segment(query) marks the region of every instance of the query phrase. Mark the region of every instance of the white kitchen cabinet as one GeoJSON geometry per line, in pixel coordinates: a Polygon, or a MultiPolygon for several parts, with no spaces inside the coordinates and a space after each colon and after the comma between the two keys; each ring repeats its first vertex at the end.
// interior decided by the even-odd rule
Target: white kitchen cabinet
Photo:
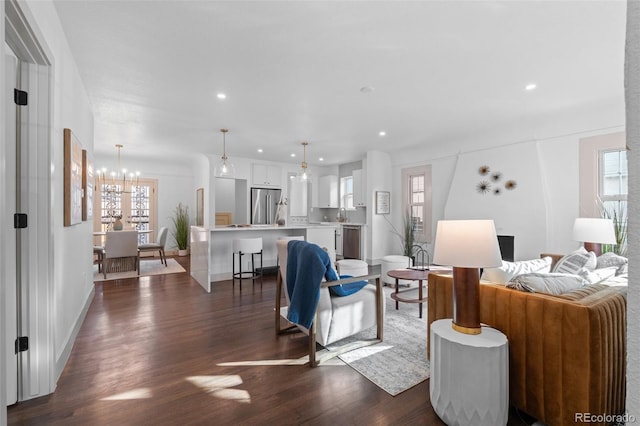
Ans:
{"type": "Polygon", "coordinates": [[[336,228],[335,239],[336,251],[336,255],[341,256],[342,256],[343,252],[343,248],[342,229],[342,225],[338,224],[336,228]]]}
{"type": "Polygon", "coordinates": [[[353,170],[353,203],[354,207],[365,207],[367,198],[366,195],[366,183],[364,174],[362,168],[357,170],[353,170]]]}
{"type": "Polygon", "coordinates": [[[274,165],[255,163],[252,166],[252,185],[260,186],[275,187],[280,188],[282,184],[282,167],[274,165]]]}
{"type": "Polygon", "coordinates": [[[311,227],[306,230],[306,240],[313,243],[318,245],[322,248],[326,248],[328,254],[333,264],[336,260],[335,239],[335,227],[331,226],[320,226],[318,227],[311,227]]]}
{"type": "MultiPolygon", "coordinates": [[[[318,177],[317,191],[317,204],[313,207],[324,208],[339,208],[338,185],[338,177],[334,175],[318,177]]],[[[315,202],[316,201],[316,197],[313,197],[315,202]]]]}

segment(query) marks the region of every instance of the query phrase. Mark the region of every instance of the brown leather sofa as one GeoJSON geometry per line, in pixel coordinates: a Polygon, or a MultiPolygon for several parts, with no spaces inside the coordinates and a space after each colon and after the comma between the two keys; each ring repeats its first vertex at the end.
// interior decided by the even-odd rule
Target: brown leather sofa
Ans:
{"type": "MultiPolygon", "coordinates": [[[[510,404],[550,426],[577,424],[576,416],[579,412],[592,415],[616,415],[624,413],[626,384],[626,287],[611,287],[601,284],[592,285],[563,295],[553,295],[523,292],[494,284],[480,284],[481,322],[502,331],[509,339],[510,363],[510,404]]],[[[453,317],[452,276],[431,274],[428,281],[428,334],[432,321],[453,317]]]]}

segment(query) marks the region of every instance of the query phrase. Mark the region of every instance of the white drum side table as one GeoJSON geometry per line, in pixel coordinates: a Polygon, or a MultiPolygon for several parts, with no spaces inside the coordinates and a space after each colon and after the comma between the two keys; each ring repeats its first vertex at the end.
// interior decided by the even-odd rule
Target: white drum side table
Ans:
{"type": "Polygon", "coordinates": [[[508,420],[508,342],[506,336],[499,331],[484,325],[480,334],[476,335],[463,334],[452,329],[452,319],[443,319],[431,323],[430,384],[431,403],[437,415],[448,425],[461,425],[486,426],[506,425],[508,420]]]}

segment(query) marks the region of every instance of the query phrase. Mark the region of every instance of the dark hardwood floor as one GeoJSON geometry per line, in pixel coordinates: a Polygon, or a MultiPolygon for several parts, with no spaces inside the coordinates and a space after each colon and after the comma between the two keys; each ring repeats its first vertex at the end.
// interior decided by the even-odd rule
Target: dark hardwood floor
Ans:
{"type": "MultiPolygon", "coordinates": [[[[162,425],[291,424],[442,425],[429,403],[429,384],[428,380],[393,398],[348,366],[323,366],[313,369],[306,365],[264,365],[266,361],[296,360],[306,355],[306,337],[299,333],[276,337],[273,324],[274,313],[275,277],[265,279],[262,291],[258,281],[253,291],[251,284],[244,281],[242,294],[228,282],[215,284],[209,295],[186,273],[96,283],[95,296],[55,393],[8,407],[8,424],[115,425],[162,425]]],[[[508,425],[531,424],[512,411],[508,425]]],[[[188,257],[176,258],[188,271],[188,257]]]]}

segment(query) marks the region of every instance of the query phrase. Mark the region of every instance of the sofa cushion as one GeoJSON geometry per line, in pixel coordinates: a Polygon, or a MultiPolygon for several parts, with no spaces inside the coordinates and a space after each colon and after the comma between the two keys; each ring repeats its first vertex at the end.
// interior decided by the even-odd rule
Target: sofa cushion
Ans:
{"type": "Polygon", "coordinates": [[[552,271],[554,273],[577,274],[584,268],[591,270],[596,269],[597,261],[595,253],[586,251],[583,246],[581,248],[561,258],[556,264],[552,271]]]}
{"type": "Polygon", "coordinates": [[[569,292],[590,284],[589,281],[578,275],[559,273],[528,273],[526,274],[521,274],[513,278],[507,285],[507,287],[522,291],[537,293],[544,293],[557,295],[569,292]]]}
{"type": "Polygon", "coordinates": [[[545,258],[514,262],[502,261],[502,266],[497,268],[485,268],[482,275],[482,280],[493,283],[502,284],[506,284],[514,277],[521,274],[535,272],[546,273],[550,272],[551,257],[543,257],[545,258]]]}

